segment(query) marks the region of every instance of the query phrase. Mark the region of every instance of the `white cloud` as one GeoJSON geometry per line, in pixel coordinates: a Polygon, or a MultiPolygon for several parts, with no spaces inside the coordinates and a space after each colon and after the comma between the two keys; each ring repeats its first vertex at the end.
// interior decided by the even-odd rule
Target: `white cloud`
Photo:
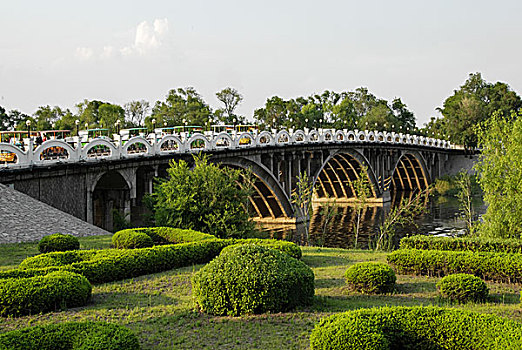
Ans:
{"type": "Polygon", "coordinates": [[[77,47],[75,56],[79,59],[86,61],[94,58],[107,59],[114,57],[118,54],[125,57],[136,55],[142,56],[154,53],[156,51],[163,45],[163,41],[168,34],[169,30],[168,19],[164,18],[165,19],[155,19],[151,25],[148,21],[143,21],[137,25],[135,33],[134,41],[131,45],[118,48],[112,45],[106,45],[100,50],[96,50],[98,52],[95,56],[95,50],[92,48],[84,47],[77,47]]]}
{"type": "Polygon", "coordinates": [[[81,60],[88,60],[92,57],[94,53],[92,49],[91,48],[83,47],[78,47],[76,50],[75,56],[81,60]]]}

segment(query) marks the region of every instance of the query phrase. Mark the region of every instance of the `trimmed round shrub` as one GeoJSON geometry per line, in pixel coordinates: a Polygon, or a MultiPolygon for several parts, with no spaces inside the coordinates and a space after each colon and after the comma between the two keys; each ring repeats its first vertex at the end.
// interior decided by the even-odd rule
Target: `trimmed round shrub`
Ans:
{"type": "Polygon", "coordinates": [[[461,303],[472,302],[483,302],[487,299],[489,292],[487,285],[483,280],[473,275],[462,273],[460,274],[455,274],[449,275],[443,278],[437,283],[437,287],[442,297],[461,303]]]}
{"type": "Polygon", "coordinates": [[[446,349],[473,350],[484,349],[496,350],[513,349],[522,349],[522,325],[514,321],[501,318],[495,315],[478,313],[464,310],[433,307],[420,307],[389,307],[374,309],[362,309],[334,315],[320,321],[315,327],[310,337],[311,350],[377,350],[408,349],[423,350],[446,349]]]}
{"type": "Polygon", "coordinates": [[[27,350],[31,349],[46,350],[136,350],[140,349],[138,338],[128,329],[119,325],[101,322],[69,322],[64,323],[30,327],[0,334],[0,349],[19,350],[27,350]]]}
{"type": "Polygon", "coordinates": [[[10,278],[0,279],[0,316],[17,316],[57,310],[70,307],[82,306],[86,304],[91,297],[92,287],[87,278],[79,274],[67,271],[56,271],[45,275],[25,278],[10,278]]]}
{"type": "Polygon", "coordinates": [[[39,242],[38,248],[41,253],[46,253],[50,252],[61,251],[76,250],[80,248],[80,244],[78,238],[68,234],[57,233],[43,237],[39,242]]]}
{"type": "Polygon", "coordinates": [[[115,248],[120,249],[130,249],[150,247],[154,245],[152,238],[144,232],[139,231],[135,231],[131,229],[126,230],[122,230],[115,233],[112,238],[112,244],[115,248]]]}
{"type": "Polygon", "coordinates": [[[345,273],[345,279],[349,289],[360,292],[370,294],[389,293],[393,291],[395,286],[396,278],[394,271],[387,264],[371,262],[366,262],[364,263],[358,263],[349,267],[345,273]]]}
{"type": "Polygon", "coordinates": [[[314,295],[314,273],[306,264],[279,251],[261,246],[248,244],[248,245],[231,246],[224,249],[219,256],[194,274],[192,282],[195,300],[202,311],[215,315],[231,315],[258,314],[268,312],[280,312],[289,310],[301,305],[310,305],[314,295]]]}

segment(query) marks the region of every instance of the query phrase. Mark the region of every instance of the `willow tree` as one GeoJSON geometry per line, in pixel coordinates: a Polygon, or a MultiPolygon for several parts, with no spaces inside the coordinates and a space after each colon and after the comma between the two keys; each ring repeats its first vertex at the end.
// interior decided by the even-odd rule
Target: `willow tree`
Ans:
{"type": "Polygon", "coordinates": [[[477,132],[478,138],[482,151],[479,162],[475,166],[478,173],[478,181],[484,192],[484,199],[488,206],[487,210],[483,217],[483,222],[479,229],[479,235],[494,237],[509,237],[522,238],[522,191],[521,187],[522,181],[522,119],[514,111],[508,118],[497,112],[479,127],[477,132]]]}

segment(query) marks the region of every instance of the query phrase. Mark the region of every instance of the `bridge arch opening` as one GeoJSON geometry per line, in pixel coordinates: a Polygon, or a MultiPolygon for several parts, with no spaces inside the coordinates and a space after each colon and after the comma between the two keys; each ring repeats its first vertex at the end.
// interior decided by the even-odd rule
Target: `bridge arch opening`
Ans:
{"type": "MultiPolygon", "coordinates": [[[[283,207],[275,194],[272,190],[255,172],[251,171],[252,177],[251,177],[253,189],[253,193],[249,198],[251,208],[248,208],[251,216],[258,219],[269,218],[276,219],[286,217],[283,207]]],[[[236,165],[226,164],[229,168],[245,170],[244,168],[236,165]]],[[[242,181],[246,181],[244,177],[242,181]]]]}
{"type": "Polygon", "coordinates": [[[95,225],[109,231],[113,231],[120,228],[122,219],[130,220],[131,205],[130,196],[130,186],[121,174],[116,171],[109,171],[102,175],[95,185],[92,196],[93,202],[93,220],[95,225]]]}
{"type": "Polygon", "coordinates": [[[399,158],[391,178],[391,192],[400,191],[407,191],[424,190],[429,186],[429,182],[426,170],[422,165],[422,162],[414,155],[410,153],[406,153],[399,158]]]}
{"type": "Polygon", "coordinates": [[[131,221],[134,225],[145,226],[147,223],[144,217],[148,214],[151,214],[145,204],[144,200],[145,196],[153,192],[154,179],[156,173],[153,167],[148,165],[140,166],[136,169],[136,197],[132,199],[131,216],[131,221]]]}
{"type": "MultiPolygon", "coordinates": [[[[353,155],[346,153],[338,153],[329,158],[320,171],[316,179],[316,200],[322,200],[330,198],[334,198],[338,200],[348,200],[356,197],[355,190],[353,184],[359,177],[363,169],[363,163],[353,155]]],[[[373,197],[378,197],[374,185],[369,172],[368,165],[365,175],[368,179],[373,197]]]]}

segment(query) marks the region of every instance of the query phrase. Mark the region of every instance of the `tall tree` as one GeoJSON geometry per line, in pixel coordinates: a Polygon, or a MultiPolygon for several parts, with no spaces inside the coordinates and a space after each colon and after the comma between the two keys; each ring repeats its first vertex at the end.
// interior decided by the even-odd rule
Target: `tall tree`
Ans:
{"type": "Polygon", "coordinates": [[[507,84],[499,82],[493,84],[489,83],[482,78],[481,73],[472,73],[463,85],[444,101],[442,108],[436,109],[441,112],[445,120],[446,129],[445,131],[452,141],[469,147],[473,147],[477,145],[477,135],[475,129],[476,126],[492,116],[495,111],[499,110],[503,116],[508,116],[511,111],[518,111],[522,106],[522,100],[516,93],[512,91],[507,84]]]}
{"type": "Polygon", "coordinates": [[[107,103],[103,103],[105,104],[100,105],[98,109],[99,125],[110,130],[110,132],[115,132],[117,127],[116,126],[117,121],[124,122],[125,113],[124,109],[118,105],[107,103]]]}
{"type": "Polygon", "coordinates": [[[239,119],[234,112],[237,107],[242,101],[243,97],[235,88],[228,87],[216,93],[216,97],[224,104],[223,108],[218,110],[218,113],[222,122],[229,124],[233,123],[234,119],[238,120],[239,119]]]}
{"type": "Polygon", "coordinates": [[[143,126],[146,118],[150,109],[150,105],[148,101],[142,100],[131,101],[127,103],[123,106],[125,113],[125,120],[134,127],[143,126]]]}
{"type": "Polygon", "coordinates": [[[195,89],[191,87],[170,90],[164,102],[158,100],[152,110],[152,115],[145,119],[148,125],[153,118],[160,125],[166,123],[170,126],[183,125],[185,120],[188,125],[198,125],[203,126],[207,123],[212,114],[211,108],[202,98],[195,89]]]}

